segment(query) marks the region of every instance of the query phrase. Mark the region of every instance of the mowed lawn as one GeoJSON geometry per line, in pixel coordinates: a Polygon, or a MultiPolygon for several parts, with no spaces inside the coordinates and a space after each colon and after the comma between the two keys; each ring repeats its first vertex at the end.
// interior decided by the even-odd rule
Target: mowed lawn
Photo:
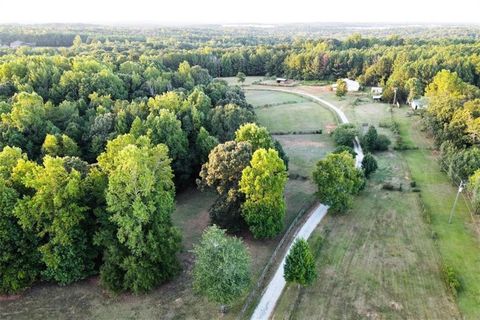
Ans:
{"type": "Polygon", "coordinates": [[[410,191],[408,187],[410,180],[406,163],[398,153],[386,152],[378,156],[380,170],[372,177],[363,193],[354,200],[353,209],[344,214],[327,216],[320,226],[315,230],[310,242],[314,248],[318,277],[312,286],[302,289],[295,285],[287,286],[275,311],[274,319],[460,319],[459,314],[453,298],[443,283],[440,269],[441,259],[432,237],[430,227],[424,220],[418,194],[410,191]],[[397,186],[402,183],[404,187],[404,192],[382,190],[381,186],[386,180],[397,186]],[[319,249],[318,240],[324,238],[323,245],[319,249]]]}
{"type": "Polygon", "coordinates": [[[307,135],[280,135],[274,136],[281,144],[289,158],[289,173],[293,174],[297,174],[304,177],[311,177],[313,171],[317,162],[335,149],[335,146],[329,134],[309,134],[307,135]]]}
{"type": "Polygon", "coordinates": [[[339,98],[334,93],[329,91],[322,87],[308,86],[301,86],[299,89],[324,99],[332,103],[343,111],[346,115],[350,122],[359,125],[365,124],[378,126],[379,123],[389,121],[391,117],[389,111],[390,105],[385,103],[373,102],[370,93],[366,92],[349,93],[344,97],[339,98]]]}
{"type": "Polygon", "coordinates": [[[314,102],[309,101],[297,95],[288,93],[262,90],[247,90],[247,101],[254,105],[263,105],[268,104],[274,106],[255,109],[259,124],[264,125],[271,133],[302,131],[316,130],[323,129],[323,134],[302,134],[274,135],[274,138],[278,140],[281,144],[289,158],[289,173],[300,175],[306,177],[310,177],[316,163],[335,148],[330,135],[325,132],[325,125],[337,124],[337,119],[329,109],[314,102]],[[288,103],[291,101],[298,101],[295,103],[288,103]]]}
{"type": "Polygon", "coordinates": [[[431,228],[435,235],[437,246],[445,263],[450,266],[458,273],[463,287],[457,299],[460,310],[465,319],[480,319],[480,236],[477,232],[480,228],[478,224],[480,216],[475,216],[477,226],[472,221],[472,217],[466,205],[465,200],[461,197],[458,202],[452,223],[448,224],[449,215],[456,195],[457,189],[451,182],[447,175],[441,172],[438,163],[431,150],[431,142],[420,129],[420,119],[416,117],[406,117],[404,111],[397,111],[394,116],[400,124],[402,136],[406,142],[419,146],[418,150],[405,151],[404,156],[410,168],[411,173],[421,189],[422,200],[428,211],[431,221],[431,228]]]}
{"type": "Polygon", "coordinates": [[[274,105],[291,103],[304,102],[307,100],[297,95],[294,95],[289,93],[269,91],[267,90],[246,90],[245,94],[247,101],[255,107],[262,107],[268,105],[274,105]]]}
{"type": "Polygon", "coordinates": [[[284,104],[266,108],[260,108],[255,110],[259,123],[260,123],[268,128],[270,132],[286,132],[297,131],[320,130],[325,130],[326,125],[331,125],[337,123],[336,119],[331,111],[314,102],[306,101],[292,104],[284,104]]]}

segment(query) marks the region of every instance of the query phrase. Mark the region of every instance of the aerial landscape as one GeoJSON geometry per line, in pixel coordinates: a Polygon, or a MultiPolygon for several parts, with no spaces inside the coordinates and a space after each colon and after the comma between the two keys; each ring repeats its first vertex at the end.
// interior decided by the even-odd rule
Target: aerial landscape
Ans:
{"type": "Polygon", "coordinates": [[[460,0],[455,7],[437,2],[406,0],[395,12],[383,1],[332,3],[250,1],[233,4],[211,0],[172,3],[91,1],[65,3],[56,0],[7,2],[0,11],[0,319],[480,319],[480,31],[479,4],[460,0]]]}

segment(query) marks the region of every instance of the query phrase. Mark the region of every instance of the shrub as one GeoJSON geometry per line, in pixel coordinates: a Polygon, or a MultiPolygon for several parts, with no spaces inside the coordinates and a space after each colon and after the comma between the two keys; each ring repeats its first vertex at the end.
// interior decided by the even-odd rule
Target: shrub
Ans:
{"type": "Polygon", "coordinates": [[[460,279],[458,273],[449,265],[444,265],[442,269],[442,272],[443,278],[447,287],[451,293],[455,296],[457,296],[459,292],[460,292],[462,288],[460,279]]]}
{"type": "Polygon", "coordinates": [[[338,97],[342,97],[346,95],[347,91],[348,91],[347,84],[344,80],[340,79],[338,79],[336,83],[337,85],[336,94],[338,97]]]}
{"type": "Polygon", "coordinates": [[[310,285],[315,280],[316,276],[315,264],[314,257],[312,253],[311,249],[307,241],[303,239],[299,239],[295,241],[295,242],[291,250],[286,259],[284,271],[284,277],[287,282],[294,282],[304,286],[310,285]]]}
{"type": "Polygon", "coordinates": [[[373,156],[369,153],[365,155],[362,161],[362,167],[364,171],[365,177],[367,178],[369,177],[371,173],[375,172],[378,168],[377,162],[373,156]]]}
{"type": "Polygon", "coordinates": [[[335,150],[331,153],[337,154],[341,153],[345,151],[346,151],[351,154],[354,159],[357,155],[357,154],[352,147],[342,145],[335,148],[335,150]]]}
{"type": "Polygon", "coordinates": [[[333,131],[332,136],[333,139],[337,145],[342,146],[354,147],[353,141],[358,134],[358,130],[356,128],[353,124],[342,124],[333,131]]]}
{"type": "Polygon", "coordinates": [[[391,141],[385,135],[379,134],[381,135],[378,135],[375,146],[375,151],[386,151],[391,143],[391,141]]]}

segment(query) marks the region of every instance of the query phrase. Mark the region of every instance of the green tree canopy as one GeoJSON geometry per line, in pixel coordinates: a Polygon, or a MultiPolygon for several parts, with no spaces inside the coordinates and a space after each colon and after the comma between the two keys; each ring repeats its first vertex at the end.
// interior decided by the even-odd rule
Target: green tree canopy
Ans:
{"type": "Polygon", "coordinates": [[[321,202],[329,206],[332,211],[343,211],[350,207],[352,202],[352,196],[358,192],[363,184],[363,174],[355,166],[355,161],[349,152],[344,152],[339,154],[329,154],[326,158],[319,161],[313,173],[313,179],[318,188],[317,195],[321,202]]]}
{"type": "Polygon", "coordinates": [[[336,144],[340,146],[344,146],[353,147],[353,142],[356,136],[358,136],[358,131],[354,124],[342,124],[335,129],[332,134],[332,137],[336,144]]]}
{"type": "Polygon", "coordinates": [[[362,168],[366,177],[368,178],[369,177],[371,173],[375,172],[378,168],[378,165],[376,160],[371,153],[367,153],[362,160],[362,168]]]}
{"type": "Polygon", "coordinates": [[[244,141],[249,142],[252,146],[252,150],[255,151],[260,148],[268,149],[269,148],[274,148],[274,143],[272,138],[270,134],[266,128],[262,126],[258,126],[257,124],[253,123],[247,123],[242,125],[241,125],[239,129],[235,132],[235,141],[239,142],[244,141]]]}
{"type": "Polygon", "coordinates": [[[132,136],[126,135],[118,138],[109,143],[105,156],[101,156],[99,160],[100,167],[108,173],[108,186],[106,192],[107,216],[101,219],[103,225],[96,237],[96,242],[104,248],[103,264],[100,270],[102,282],[110,289],[114,291],[130,290],[134,292],[142,292],[150,290],[155,286],[164,281],[171,278],[178,270],[179,266],[176,255],[180,248],[180,236],[178,231],[172,226],[171,215],[174,209],[174,193],[173,176],[168,155],[168,148],[164,145],[151,146],[148,140],[141,137],[137,140],[132,136]],[[111,159],[112,163],[105,164],[107,159],[111,159]],[[127,145],[129,139],[131,143],[127,145]],[[119,150],[113,154],[114,150],[119,150]]]}
{"type": "Polygon", "coordinates": [[[312,284],[316,277],[315,262],[314,257],[312,253],[309,245],[307,241],[303,239],[297,239],[290,250],[285,262],[284,269],[284,277],[287,282],[292,282],[297,283],[303,286],[307,286],[312,284]]]}
{"type": "Polygon", "coordinates": [[[204,231],[200,243],[194,247],[195,260],[195,264],[193,272],[194,284],[194,289],[201,294],[205,296],[210,300],[226,306],[242,296],[250,285],[250,257],[246,247],[239,238],[226,236],[225,231],[214,225],[204,231]]]}
{"type": "Polygon", "coordinates": [[[91,274],[94,266],[93,260],[95,252],[92,248],[91,238],[87,233],[86,228],[89,218],[87,214],[87,208],[82,202],[84,190],[80,173],[73,169],[69,172],[65,168],[63,159],[45,156],[42,166],[22,160],[18,161],[15,171],[19,172],[23,171],[21,182],[25,187],[33,190],[33,194],[24,196],[15,207],[15,215],[24,230],[34,232],[39,239],[41,259],[46,268],[42,274],[48,280],[54,280],[60,283],[65,284],[81,279],[91,274]]]}
{"type": "Polygon", "coordinates": [[[249,142],[241,142],[229,141],[225,143],[217,145],[210,153],[207,161],[202,167],[200,174],[200,179],[196,181],[200,189],[208,187],[215,189],[219,196],[215,203],[210,210],[210,216],[213,222],[223,227],[230,229],[236,229],[243,224],[240,207],[244,200],[244,196],[239,190],[239,183],[241,179],[244,168],[247,167],[252,156],[252,148],[249,142]]]}
{"type": "Polygon", "coordinates": [[[261,148],[254,152],[250,165],[243,170],[240,185],[240,191],[245,194],[246,200],[242,207],[242,213],[250,230],[256,238],[270,238],[275,236],[281,232],[284,224],[285,208],[286,208],[284,194],[285,185],[288,178],[285,165],[279,156],[277,151],[273,149],[266,150],[261,148]]]}

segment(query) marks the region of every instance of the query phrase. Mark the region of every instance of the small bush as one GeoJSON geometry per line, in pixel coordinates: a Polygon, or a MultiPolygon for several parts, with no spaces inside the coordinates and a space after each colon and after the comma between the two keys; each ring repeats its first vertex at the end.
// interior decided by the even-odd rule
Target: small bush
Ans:
{"type": "Polygon", "coordinates": [[[396,189],[394,185],[390,183],[385,183],[382,185],[382,189],[392,191],[396,189]]]}
{"type": "Polygon", "coordinates": [[[400,132],[399,124],[395,121],[391,123],[390,126],[391,131],[396,134],[399,134],[400,132]]]}
{"type": "Polygon", "coordinates": [[[333,131],[332,136],[333,140],[335,141],[336,145],[345,145],[343,146],[353,147],[353,142],[354,138],[358,135],[358,132],[356,128],[353,124],[342,124],[333,131]]]}
{"type": "Polygon", "coordinates": [[[413,189],[412,187],[412,192],[418,193],[422,191],[420,190],[422,189],[415,187],[413,189]]]}
{"type": "Polygon", "coordinates": [[[461,289],[462,288],[460,278],[457,272],[449,265],[444,265],[442,269],[442,272],[443,278],[447,287],[451,293],[455,296],[457,296],[461,289]]]}
{"type": "Polygon", "coordinates": [[[380,134],[377,139],[376,141],[375,150],[378,151],[386,151],[391,143],[387,136],[380,134]]]}
{"type": "Polygon", "coordinates": [[[416,180],[415,182],[414,180],[410,182],[410,187],[415,188],[416,186],[416,180]]]}
{"type": "Polygon", "coordinates": [[[392,124],[389,122],[385,122],[381,121],[383,122],[379,122],[378,126],[381,128],[391,128],[392,124]]]}
{"type": "Polygon", "coordinates": [[[375,158],[369,153],[367,153],[364,157],[362,161],[362,167],[364,171],[365,177],[367,178],[369,177],[371,173],[375,172],[378,168],[377,162],[375,158]]]}

